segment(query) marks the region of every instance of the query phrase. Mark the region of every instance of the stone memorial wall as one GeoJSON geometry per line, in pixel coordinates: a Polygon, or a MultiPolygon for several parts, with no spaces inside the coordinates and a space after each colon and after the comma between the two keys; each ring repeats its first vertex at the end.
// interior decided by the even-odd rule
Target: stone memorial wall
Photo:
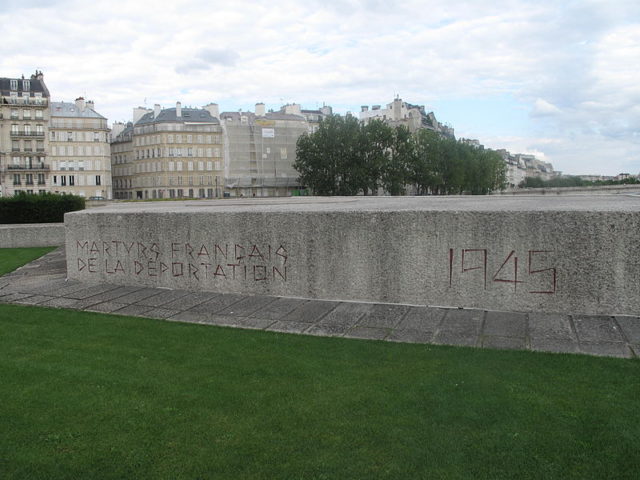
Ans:
{"type": "Polygon", "coordinates": [[[311,298],[368,301],[526,311],[637,314],[640,310],[640,197],[618,197],[610,199],[532,199],[496,197],[297,199],[165,203],[152,205],[124,204],[68,214],[65,218],[68,277],[92,283],[107,283],[311,298]]]}

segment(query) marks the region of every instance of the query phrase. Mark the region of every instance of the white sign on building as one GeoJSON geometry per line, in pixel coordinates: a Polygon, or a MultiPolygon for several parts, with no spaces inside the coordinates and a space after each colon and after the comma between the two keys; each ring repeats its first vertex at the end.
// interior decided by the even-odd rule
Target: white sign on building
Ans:
{"type": "Polygon", "coordinates": [[[275,129],[271,128],[262,128],[262,137],[265,138],[274,138],[275,136],[275,129]]]}

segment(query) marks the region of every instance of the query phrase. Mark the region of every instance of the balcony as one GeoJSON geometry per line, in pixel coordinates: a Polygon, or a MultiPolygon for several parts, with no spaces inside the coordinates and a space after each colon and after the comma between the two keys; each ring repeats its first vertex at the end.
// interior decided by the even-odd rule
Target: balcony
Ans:
{"type": "Polygon", "coordinates": [[[8,171],[21,171],[46,170],[50,170],[50,166],[46,164],[34,164],[30,165],[8,165],[5,167],[0,167],[8,171]]]}
{"type": "Polygon", "coordinates": [[[34,138],[32,137],[40,138],[44,138],[44,132],[33,131],[15,130],[11,130],[10,132],[10,136],[13,137],[21,137],[34,138]]]}
{"type": "Polygon", "coordinates": [[[48,105],[48,101],[46,98],[26,97],[20,97],[4,96],[5,104],[14,105],[26,106],[41,107],[45,107],[48,105]]]}

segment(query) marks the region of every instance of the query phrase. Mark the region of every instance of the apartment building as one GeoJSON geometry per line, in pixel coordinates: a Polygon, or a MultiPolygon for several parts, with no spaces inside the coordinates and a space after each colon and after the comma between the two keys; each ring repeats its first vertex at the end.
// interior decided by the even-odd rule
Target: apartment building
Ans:
{"type": "Polygon", "coordinates": [[[298,180],[299,174],[293,167],[295,161],[297,140],[304,133],[309,132],[310,126],[307,120],[301,113],[299,105],[287,110],[287,105],[279,112],[266,112],[264,104],[258,103],[255,107],[255,112],[223,112],[220,117],[224,135],[225,192],[231,196],[288,196],[301,187],[298,180]]]}
{"type": "Polygon", "coordinates": [[[47,160],[48,146],[49,101],[50,95],[44,81],[42,72],[37,71],[28,78],[0,78],[0,196],[11,196],[18,192],[38,193],[48,191],[50,183],[50,166],[47,160]]]}
{"type": "Polygon", "coordinates": [[[129,199],[133,198],[133,187],[135,167],[133,161],[133,122],[129,122],[125,124],[117,122],[112,126],[111,137],[111,154],[113,193],[114,199],[129,199]]]}
{"type": "Polygon", "coordinates": [[[217,115],[217,105],[210,104],[202,108],[183,108],[178,101],[175,108],[162,109],[157,103],[153,109],[134,108],[134,122],[129,126],[117,126],[112,140],[111,159],[113,170],[115,197],[127,199],[186,198],[210,198],[222,196],[224,181],[222,130],[217,115]]]}
{"type": "Polygon", "coordinates": [[[404,102],[400,98],[396,98],[383,109],[380,105],[373,105],[370,110],[368,105],[362,106],[359,116],[360,120],[365,124],[374,119],[381,120],[392,126],[397,126],[404,125],[412,132],[422,129],[428,129],[436,132],[445,137],[454,138],[454,129],[437,121],[434,112],[427,113],[424,106],[414,105],[404,102]]]}
{"type": "Polygon", "coordinates": [[[73,194],[92,199],[112,199],[110,148],[108,141],[109,133],[106,118],[96,112],[94,103],[81,97],[72,102],[50,102],[49,147],[51,168],[50,179],[51,177],[50,191],[56,193],[73,194]]]}

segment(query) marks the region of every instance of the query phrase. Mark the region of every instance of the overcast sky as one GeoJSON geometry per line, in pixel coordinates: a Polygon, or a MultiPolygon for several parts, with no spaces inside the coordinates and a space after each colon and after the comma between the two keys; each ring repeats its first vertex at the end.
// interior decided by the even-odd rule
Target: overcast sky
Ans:
{"type": "Polygon", "coordinates": [[[3,27],[0,77],[20,77],[41,69],[54,101],[72,101],[81,95],[96,102],[96,110],[112,121],[129,121],[133,106],[174,106],[179,99],[183,106],[201,106],[215,101],[223,111],[252,110],[256,101],[276,110],[284,103],[298,103],[307,109],[330,104],[336,113],[359,112],[361,105],[387,104],[397,95],[409,103],[425,105],[442,122],[454,126],[457,137],[476,138],[489,148],[506,148],[513,153],[534,153],[567,174],[640,173],[640,1],[457,1],[367,0],[170,1],[0,0],[0,23],[3,27]]]}

